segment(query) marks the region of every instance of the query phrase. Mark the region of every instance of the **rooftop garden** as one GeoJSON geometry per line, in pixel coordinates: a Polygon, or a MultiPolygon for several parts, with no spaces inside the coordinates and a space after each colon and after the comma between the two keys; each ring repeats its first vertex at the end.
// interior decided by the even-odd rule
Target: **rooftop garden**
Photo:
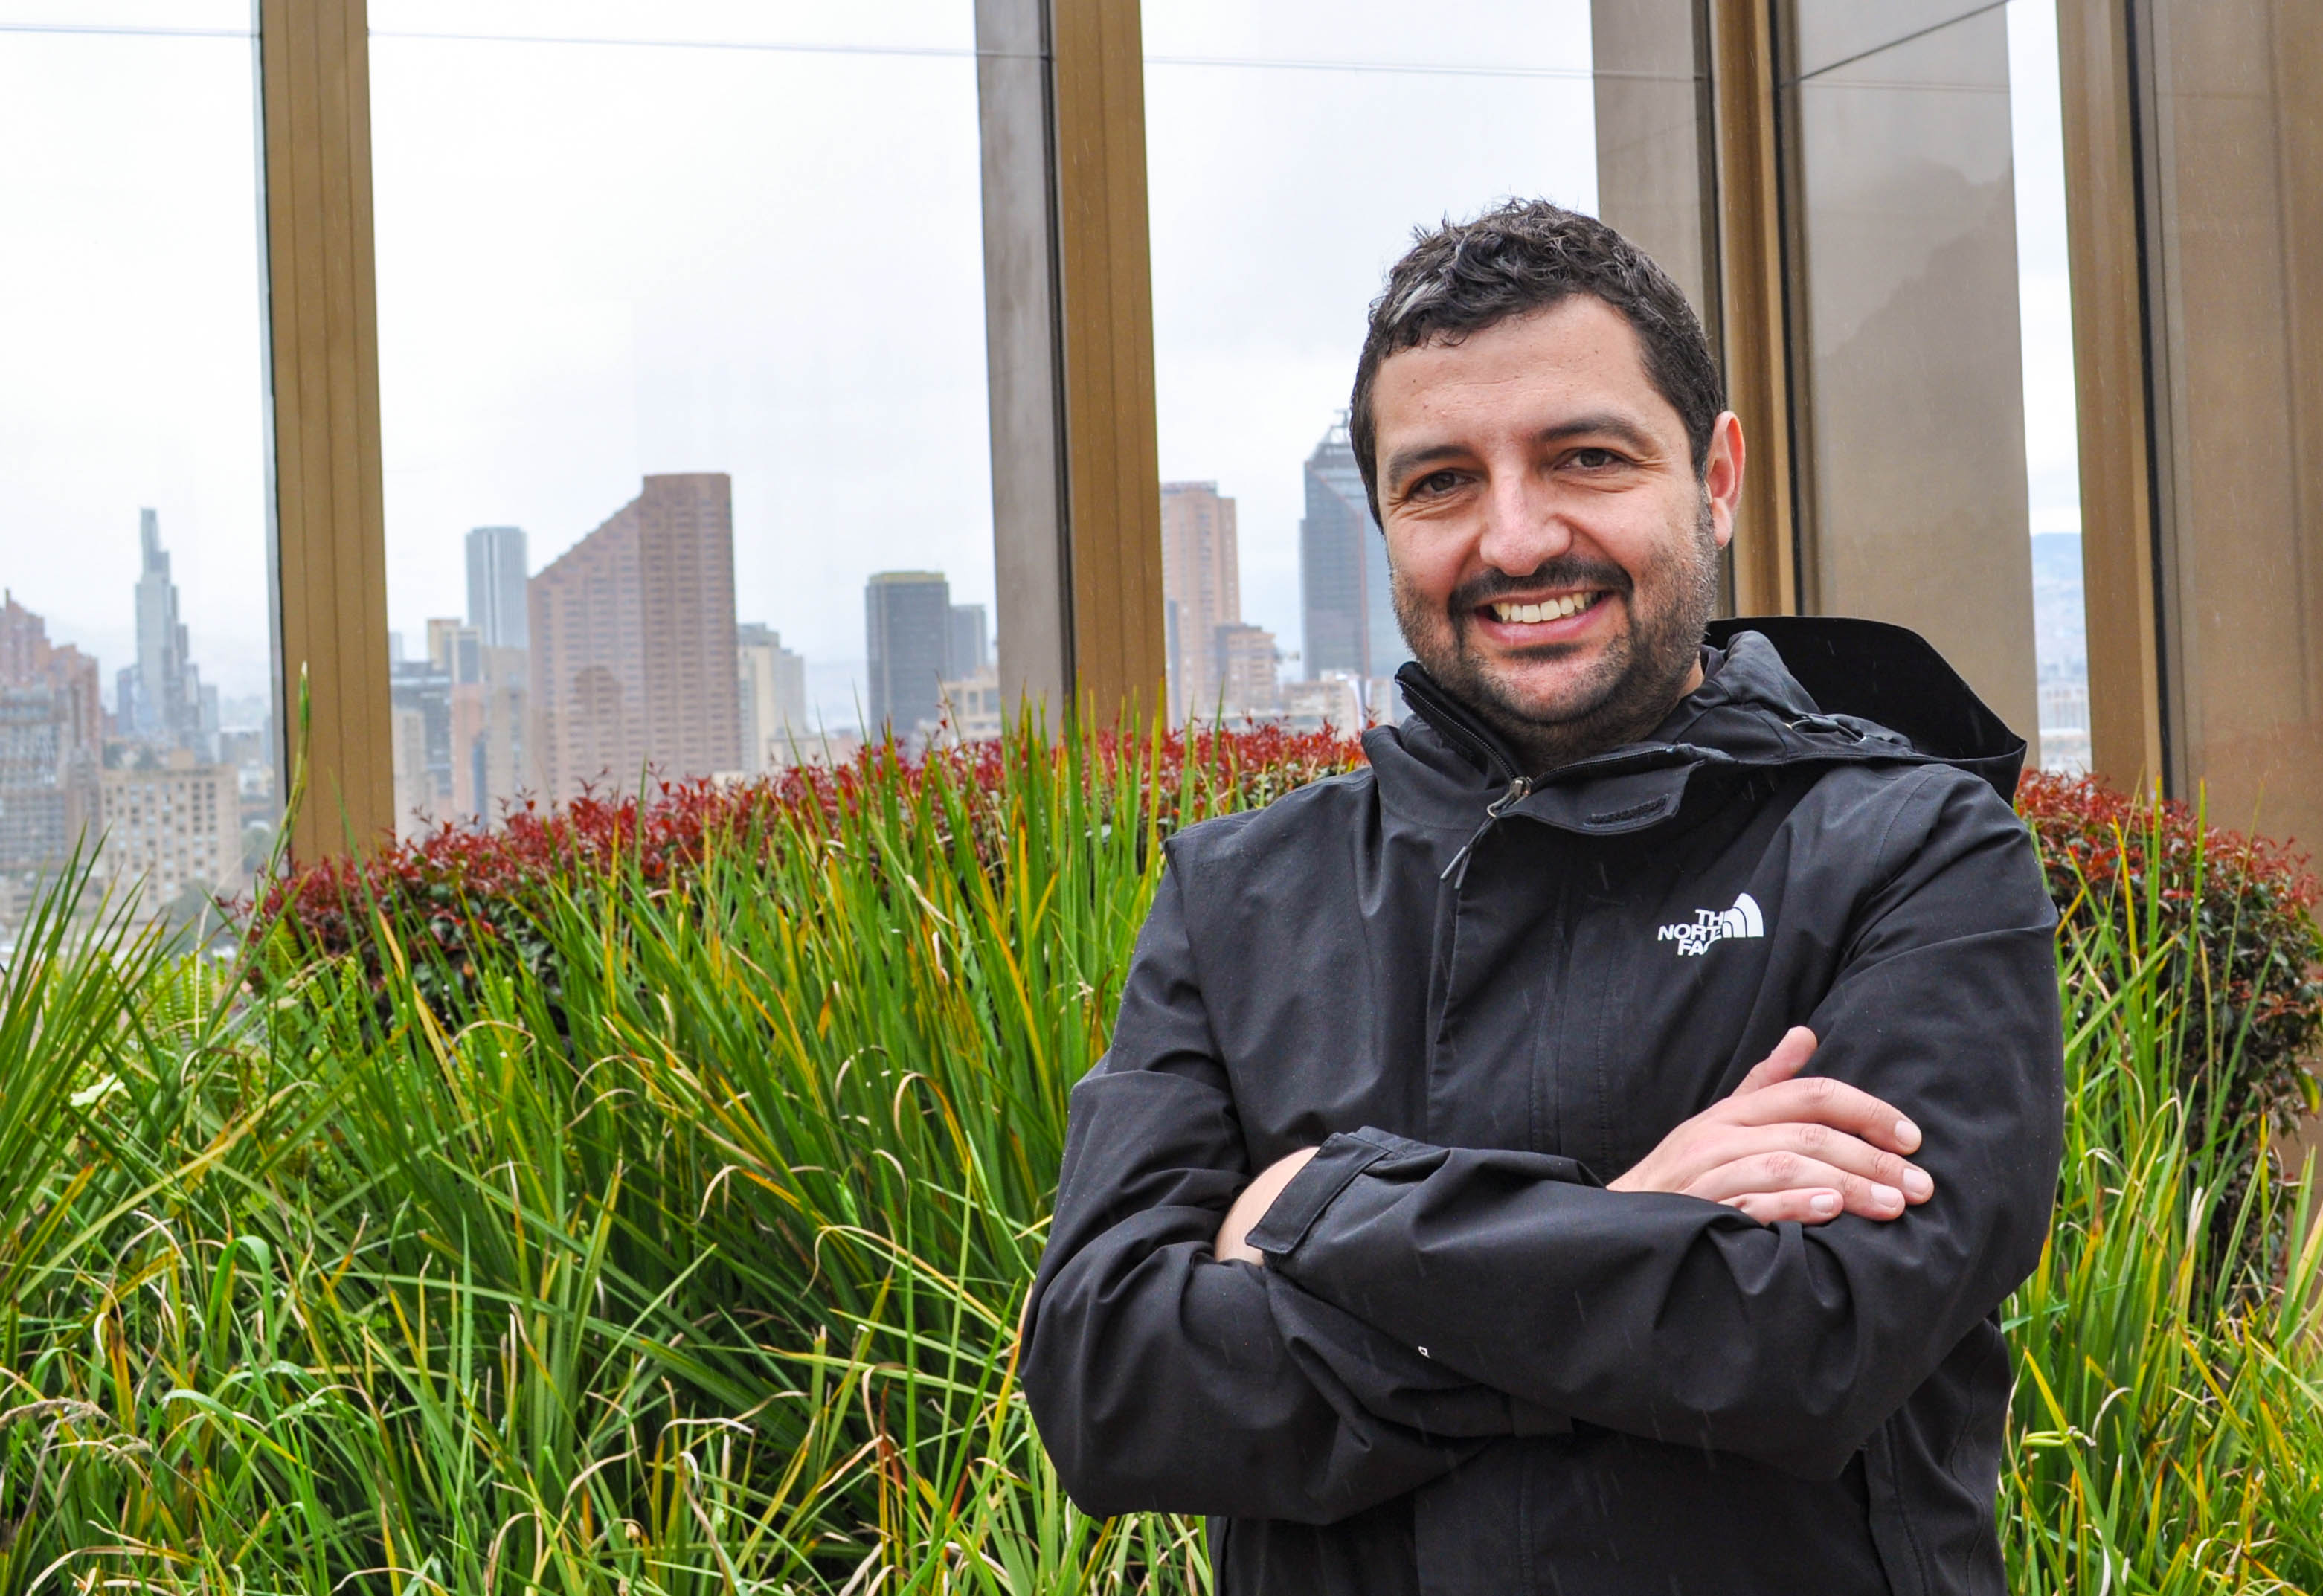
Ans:
{"type": "MultiPolygon", "coordinates": [[[[1208,1588],[1198,1526],[1162,1516],[1092,1521],[1070,1506],[1047,1467],[1013,1377],[1016,1325],[1042,1242],[1071,1083],[1100,1055],[1167,831],[1353,766],[1353,742],[1258,730],[1185,738],[1016,739],[904,761],[886,751],[739,788],[680,784],[538,812],[278,879],[249,906],[232,957],[180,952],[90,904],[81,872],[58,882],[0,979],[0,1591],[589,1592],[1193,1591],[1208,1588]]],[[[2000,1513],[2016,1591],[2323,1591],[2323,1363],[2315,1316],[2323,1235],[2283,1138],[2311,1110],[2322,1004],[2313,882],[2281,850],[2082,783],[2029,778],[2020,796],[2059,900],[2070,1114],[2056,1229],[2042,1267],[2007,1307],[2019,1371],[2000,1513]]]]}

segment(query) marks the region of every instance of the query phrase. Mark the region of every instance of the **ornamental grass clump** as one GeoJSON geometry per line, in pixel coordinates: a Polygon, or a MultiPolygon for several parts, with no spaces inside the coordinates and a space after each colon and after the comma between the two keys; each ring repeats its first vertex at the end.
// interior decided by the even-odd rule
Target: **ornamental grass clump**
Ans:
{"type": "MultiPolygon", "coordinates": [[[[364,866],[305,874],[261,894],[235,966],[170,953],[120,918],[73,917],[86,881],[60,881],[0,987],[0,1147],[17,1184],[1,1194],[0,1592],[133,1588],[246,1592],[1193,1592],[1208,1588],[1199,1526],[1161,1515],[1091,1521],[1063,1498],[1015,1383],[1015,1331],[1051,1204],[1070,1085],[1100,1055],[1170,830],[1350,768],[1353,743],[1259,734],[1047,742],[1033,734],[915,762],[877,749],[854,764],[730,790],[693,784],[514,816],[499,833],[441,831],[364,866]]],[[[2122,888],[2135,922],[2070,913],[2060,946],[2071,1102],[2058,1227],[2042,1267],[2006,1309],[2020,1370],[2001,1512],[2012,1589],[2044,1592],[2323,1591],[2323,1436],[2311,1289],[2318,1244],[2306,1194],[2263,1156],[2272,1130],[2214,1090],[2194,1115],[2188,1081],[2236,1079],[2254,1024],[2187,1026],[2187,929],[2165,919],[2152,871],[2122,888]],[[2252,1233],[2288,1238],[2266,1270],[2237,1249],[2252,1233]]]]}

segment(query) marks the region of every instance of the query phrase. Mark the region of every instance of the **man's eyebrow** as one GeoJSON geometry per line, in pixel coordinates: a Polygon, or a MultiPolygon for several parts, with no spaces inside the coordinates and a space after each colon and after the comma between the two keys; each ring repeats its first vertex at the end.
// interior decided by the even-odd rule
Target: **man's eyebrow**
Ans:
{"type": "Polygon", "coordinates": [[[1619,413],[1606,412],[1582,416],[1541,430],[1533,436],[1536,444],[1553,444],[1589,434],[1607,437],[1635,452],[1650,454],[1657,446],[1654,439],[1633,420],[1619,413]]]}
{"type": "Polygon", "coordinates": [[[1445,460],[1466,456],[1470,452],[1464,445],[1446,443],[1403,450],[1389,456],[1382,480],[1391,484],[1399,483],[1419,467],[1445,460]]]}
{"type": "MultiPolygon", "coordinates": [[[[1654,439],[1633,420],[1615,411],[1584,415],[1539,430],[1533,437],[1535,445],[1552,445],[1584,436],[1602,436],[1637,453],[1651,454],[1658,446],[1654,439]]],[[[1464,445],[1449,442],[1404,449],[1389,456],[1382,480],[1391,485],[1400,484],[1412,472],[1424,466],[1468,455],[1473,452],[1464,445]]]]}

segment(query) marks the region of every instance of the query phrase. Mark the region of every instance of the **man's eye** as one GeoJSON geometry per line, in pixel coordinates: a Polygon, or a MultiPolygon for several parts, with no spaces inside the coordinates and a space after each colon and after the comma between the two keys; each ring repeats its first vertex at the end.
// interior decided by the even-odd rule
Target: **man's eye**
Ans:
{"type": "Polygon", "coordinates": [[[1570,457],[1574,463],[1586,470],[1602,469],[1620,463],[1620,457],[1611,451],[1604,448],[1584,448],[1577,451],[1570,457]]]}
{"type": "Polygon", "coordinates": [[[1428,496],[1449,491],[1457,485],[1457,473],[1447,470],[1429,473],[1414,483],[1410,491],[1414,496],[1428,496]]]}

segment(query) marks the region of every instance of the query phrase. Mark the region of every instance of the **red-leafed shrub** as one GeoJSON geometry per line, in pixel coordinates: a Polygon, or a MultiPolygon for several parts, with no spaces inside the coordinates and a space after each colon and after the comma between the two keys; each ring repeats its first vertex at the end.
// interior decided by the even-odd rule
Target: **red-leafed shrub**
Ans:
{"type": "Polygon", "coordinates": [[[2051,891],[2068,936],[2104,935],[2127,954],[2165,959],[2170,986],[2180,995],[2181,1078],[2191,1124],[2223,1121],[2251,1128],[2263,1122],[2279,1134],[2318,1105],[2314,1069],[2323,1050],[2323,944],[2315,918],[2318,886],[2303,857],[2279,844],[2208,826],[2188,804],[2124,795],[2094,780],[2033,774],[2019,787],[2016,805],[2041,841],[2051,891]]]}
{"type": "Polygon", "coordinates": [[[586,891],[616,871],[652,886],[681,886],[709,849],[813,848],[846,830],[849,814],[866,806],[922,807],[932,785],[964,807],[983,867],[1005,868],[1010,795],[1023,796],[1034,761],[1050,778],[1082,781],[1094,823],[1143,825],[1150,816],[1162,834],[1211,814],[1260,806],[1300,785],[1360,766],[1364,752],[1354,736],[1249,726],[1134,738],[1099,733],[1070,747],[1049,743],[1030,727],[1002,741],[941,747],[919,757],[875,745],[839,766],[811,765],[736,784],[697,778],[649,780],[644,794],[591,792],[553,808],[529,800],[510,809],[493,829],[444,823],[416,838],[387,843],[362,860],[325,860],[275,883],[253,906],[260,922],[277,920],[310,954],[358,954],[381,979],[387,955],[369,929],[382,919],[401,938],[427,940],[409,972],[429,1001],[456,1000],[473,948],[487,939],[516,951],[555,995],[559,973],[537,918],[553,894],[586,891]]]}

